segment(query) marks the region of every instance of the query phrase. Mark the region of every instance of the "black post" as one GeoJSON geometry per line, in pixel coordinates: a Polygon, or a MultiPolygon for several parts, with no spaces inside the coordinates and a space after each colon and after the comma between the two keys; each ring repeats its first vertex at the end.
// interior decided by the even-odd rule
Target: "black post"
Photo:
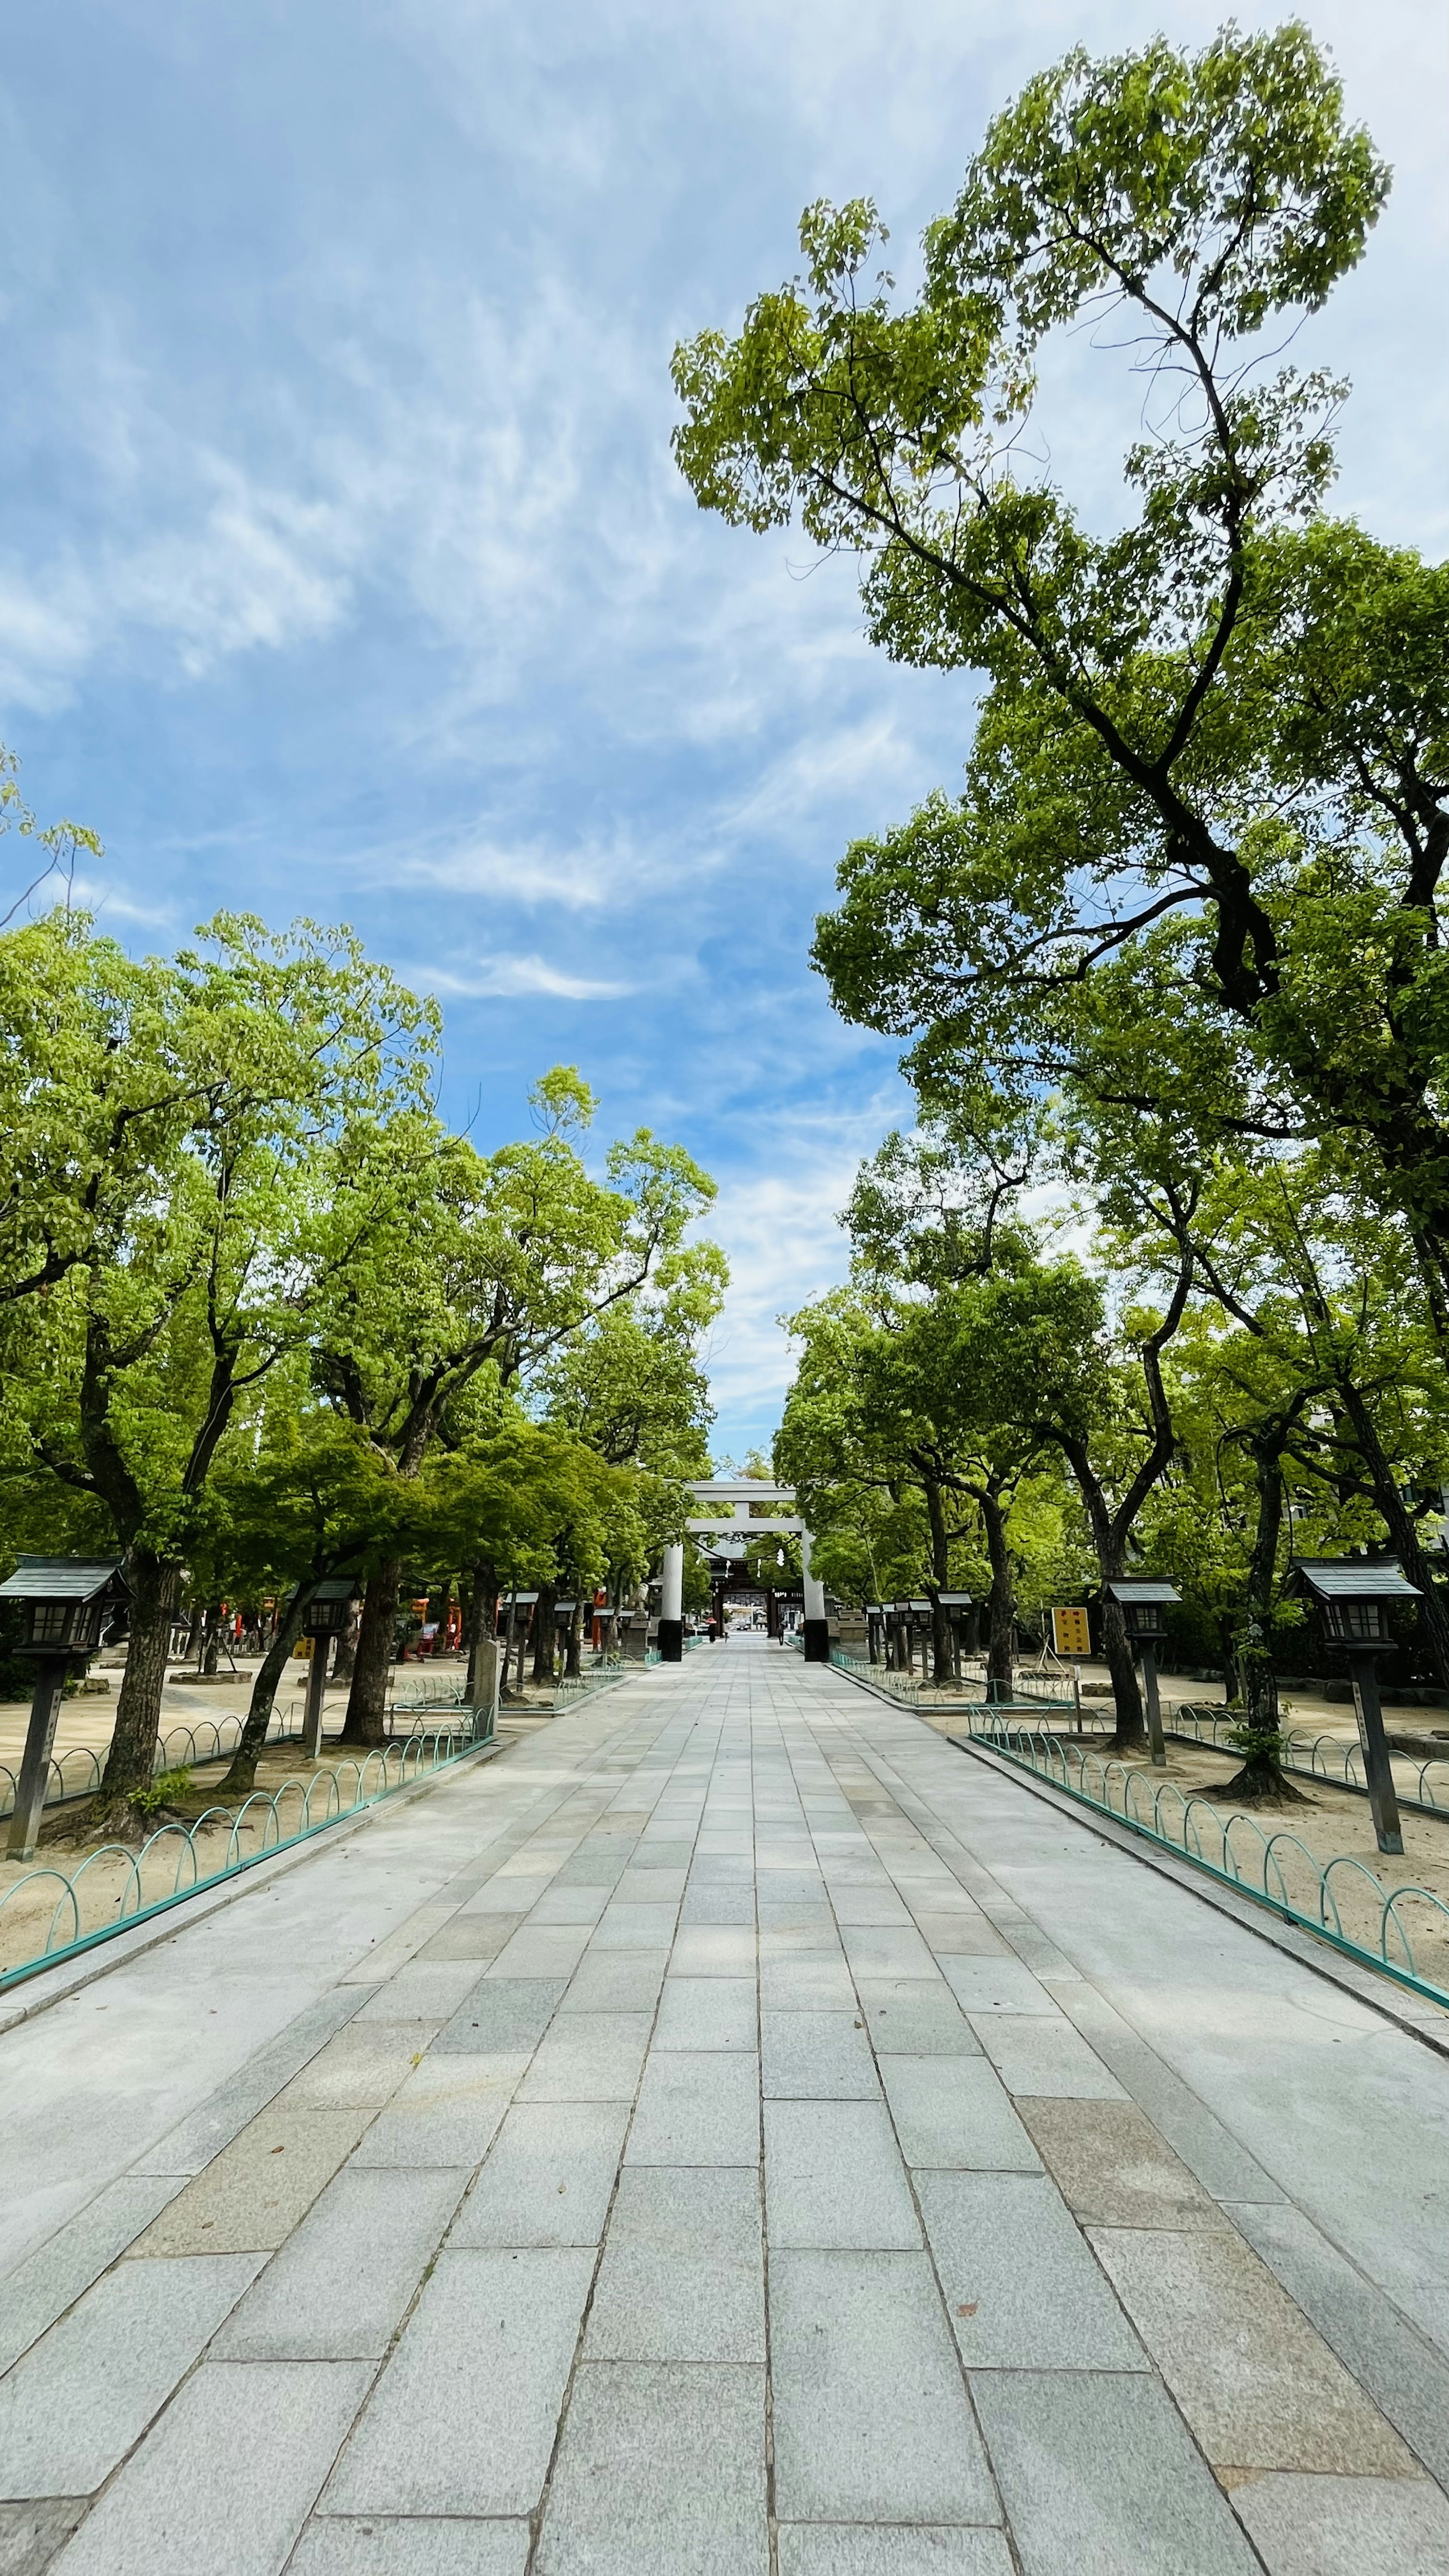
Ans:
{"type": "Polygon", "coordinates": [[[1367,1786],[1378,1848],[1387,1854],[1403,1854],[1403,1844],[1396,1792],[1383,1724],[1374,1648],[1350,1647],[1348,1656],[1360,1742],[1364,1760],[1367,1786]]]}
{"type": "Polygon", "coordinates": [[[7,1855],[11,1860],[29,1860],[36,1850],[50,1763],[69,1659],[48,1656],[39,1661],[15,1802],[10,1822],[7,1855]]]}
{"type": "Polygon", "coordinates": [[[1166,1755],[1162,1724],[1156,1661],[1155,1643],[1143,1642],[1141,1649],[1142,1672],[1151,1750],[1151,1762],[1156,1767],[1166,1767],[1166,1755]]]}

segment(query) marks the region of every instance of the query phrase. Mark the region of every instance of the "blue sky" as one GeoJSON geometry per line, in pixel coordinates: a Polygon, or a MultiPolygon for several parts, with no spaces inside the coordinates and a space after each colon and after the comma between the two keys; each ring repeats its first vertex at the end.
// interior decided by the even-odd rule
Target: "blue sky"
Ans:
{"type": "MultiPolygon", "coordinates": [[[[891,669],[863,643],[850,565],[814,562],[800,537],[755,540],[701,517],[669,460],[671,344],[793,270],[798,209],[817,195],[875,194],[901,253],[950,195],[985,119],[1032,69],[1075,41],[1108,50],[1154,29],[1198,41],[1225,12],[1195,5],[823,0],[590,0],[49,0],[9,17],[0,81],[5,402],[0,411],[0,725],[36,809],[89,822],[107,845],[90,897],[128,944],[168,946],[220,904],[346,921],[447,1011],[447,1107],[485,1146],[520,1130],[529,1081],[551,1061],[575,1060],[601,1095],[603,1132],[645,1124],[684,1140],[721,1182],[716,1222],[736,1279],[711,1355],[722,1450],[769,1438],[790,1363],[773,1318],[840,1274],[839,1208],[855,1166],[904,1107],[892,1049],[838,1024],[805,957],[844,842],[886,824],[957,772],[972,723],[969,683],[891,669]]],[[[1439,0],[1308,6],[1399,178],[1366,262],[1301,345],[1354,377],[1339,498],[1382,534],[1444,550],[1449,382],[1444,319],[1444,28],[1439,0]]],[[[1109,515],[1132,401],[1115,361],[1078,344],[1047,383],[1043,419],[1062,478],[1109,515]]]]}

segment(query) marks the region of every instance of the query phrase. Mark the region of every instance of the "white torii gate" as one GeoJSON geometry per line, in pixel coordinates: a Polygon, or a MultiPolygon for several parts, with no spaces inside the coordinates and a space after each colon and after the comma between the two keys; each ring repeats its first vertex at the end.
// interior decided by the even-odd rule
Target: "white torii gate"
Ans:
{"type": "MultiPolygon", "coordinates": [[[[700,1479],[688,1487],[702,1511],[686,1520],[689,1533],[758,1536],[771,1533],[792,1534],[800,1539],[804,1595],[804,1649],[806,1661],[829,1662],[829,1639],[823,1586],[810,1570],[810,1533],[794,1507],[795,1489],[758,1479],[700,1479]],[[754,1508],[763,1503],[786,1507],[766,1517],[754,1517],[754,1508]]],[[[661,1660],[680,1661],[683,1654],[682,1590],[684,1550],[681,1542],[665,1548],[658,1639],[661,1660]]]]}

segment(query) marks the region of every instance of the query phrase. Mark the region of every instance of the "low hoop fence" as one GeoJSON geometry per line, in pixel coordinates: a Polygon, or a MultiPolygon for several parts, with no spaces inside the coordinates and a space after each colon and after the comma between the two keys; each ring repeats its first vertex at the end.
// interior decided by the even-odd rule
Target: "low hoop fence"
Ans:
{"type": "MultiPolygon", "coordinates": [[[[156,1775],[182,1767],[191,1769],[230,1757],[240,1740],[245,1721],[242,1715],[203,1719],[170,1728],[158,1741],[152,1769],[156,1775]]],[[[74,1747],[51,1757],[44,1803],[47,1808],[76,1803],[95,1795],[101,1786],[108,1748],[74,1747]]],[[[274,1715],[268,1730],[267,1744],[301,1740],[301,1714],[274,1715]]],[[[0,1820],[12,1813],[17,1797],[18,1769],[0,1762],[0,1820]]]]}
{"type": "MultiPolygon", "coordinates": [[[[1000,1696],[1000,1684],[986,1673],[984,1664],[964,1670],[958,1679],[962,1695],[956,1707],[972,1718],[978,1712],[1040,1711],[1077,1717],[1077,1703],[1066,1672],[1015,1670],[1009,1696],[1000,1696]]],[[[934,1695],[925,1701],[925,1681],[834,1645],[830,1661],[856,1679],[913,1710],[936,1704],[934,1695]]]]}
{"type": "Polygon", "coordinates": [[[967,1740],[983,1746],[1142,1837],[1182,1857],[1271,1911],[1438,2005],[1449,2008],[1449,1907],[1435,1892],[1417,1885],[1387,1886],[1367,1864],[1348,1854],[1321,1861],[1290,1828],[1266,1829],[1250,1815],[1168,1782],[1072,1738],[1004,1719],[969,1729],[967,1740]]]}
{"type": "Polygon", "coordinates": [[[285,1781],[274,1791],[255,1791],[235,1808],[216,1805],[191,1822],[168,1821],[136,1848],[120,1842],[101,1845],[70,1872],[49,1864],[29,1870],[0,1897],[0,1945],[4,1942],[7,1912],[37,1909],[44,1936],[25,1957],[0,1967],[0,1991],[64,1961],[331,1828],[344,1820],[469,1757],[493,1739],[492,1712],[465,1711],[468,1723],[418,1728],[309,1777],[285,1781]]]}
{"type": "MultiPolygon", "coordinates": [[[[194,1769],[230,1758],[242,1737],[245,1714],[215,1718],[200,1716],[192,1722],[171,1727],[158,1740],[152,1768],[155,1776],[180,1768],[194,1769]]],[[[51,1756],[44,1802],[45,1809],[79,1803],[99,1793],[108,1748],[75,1747],[51,1756]]],[[[398,1719],[405,1721],[407,1731],[421,1714],[461,1709],[466,1703],[465,1683],[432,1679],[397,1686],[387,1701],[386,1715],[389,1733],[397,1732],[398,1719]]],[[[266,1740],[269,1745],[301,1741],[304,1729],[300,1709],[285,1713],[273,1712],[266,1740]]],[[[13,1812],[18,1792],[18,1768],[0,1762],[0,1821],[13,1812]]]]}
{"type": "Polygon", "coordinates": [[[574,1676],[563,1676],[555,1686],[553,1706],[556,1714],[579,1705],[586,1700],[615,1685],[624,1675],[623,1658],[616,1659],[574,1676]]]}
{"type": "MultiPolygon", "coordinates": [[[[1360,1747],[1356,1740],[1325,1733],[1311,1735],[1303,1730],[1285,1729],[1280,1768],[1366,1797],[1368,1793],[1360,1747]]],[[[1391,1757],[1396,1767],[1396,1792],[1400,1804],[1449,1821],[1449,1755],[1423,1759],[1395,1751],[1391,1757]],[[1405,1767],[1415,1776],[1414,1791],[1404,1790],[1397,1772],[1405,1767]]],[[[1237,1751],[1229,1736],[1242,1720],[1231,1714],[1218,1717],[1210,1711],[1178,1704],[1163,1727],[1166,1734],[1233,1753],[1237,1751]]]]}
{"type": "Polygon", "coordinates": [[[832,1665],[907,1707],[917,1709],[920,1703],[921,1685],[915,1677],[872,1662],[838,1645],[832,1645],[829,1656],[832,1665]]]}

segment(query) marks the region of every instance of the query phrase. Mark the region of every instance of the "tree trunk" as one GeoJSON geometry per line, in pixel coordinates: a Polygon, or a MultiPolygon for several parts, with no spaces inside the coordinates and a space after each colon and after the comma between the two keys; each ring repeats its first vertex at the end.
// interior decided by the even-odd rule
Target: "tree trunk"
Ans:
{"type": "Polygon", "coordinates": [[[936,1686],[947,1686],[951,1679],[951,1643],[948,1617],[940,1602],[939,1593],[949,1587],[949,1548],[940,1485],[931,1478],[923,1478],[923,1485],[930,1531],[932,1580],[930,1584],[933,1676],[936,1686]]]}
{"type": "Polygon", "coordinates": [[[1103,1649],[1113,1687],[1116,1715],[1113,1743],[1116,1750],[1137,1750],[1147,1739],[1141,1692],[1122,1605],[1104,1590],[1107,1581],[1121,1576],[1120,1560],[1103,1569],[1102,1629],[1103,1649]]]}
{"type": "Polygon", "coordinates": [[[351,1682],[354,1673],[359,1632],[359,1621],[351,1619],[346,1631],[338,1638],[337,1649],[332,1678],[335,1683],[351,1682]]]}
{"type": "Polygon", "coordinates": [[[1006,1535],[1006,1518],[999,1496],[987,1487],[978,1496],[985,1531],[992,1578],[988,1606],[987,1699],[1009,1702],[1014,1690],[1014,1630],[1016,1607],[1013,1570],[1006,1535]]]}
{"type": "Polygon", "coordinates": [[[1269,1649],[1275,1572],[1282,1511],[1281,1441],[1270,1439],[1252,1443],[1258,1496],[1257,1524],[1246,1589],[1244,1628],[1238,1658],[1244,1724],[1256,1732],[1277,1733],[1279,1726],[1278,1680],[1269,1649]]]}
{"type": "Polygon", "coordinates": [[[201,1669],[206,1677],[214,1676],[218,1672],[221,1638],[222,1606],[219,1601],[207,1605],[204,1617],[204,1648],[201,1669]]]}
{"type": "MultiPolygon", "coordinates": [[[[295,1590],[255,1678],[241,1737],[219,1792],[220,1796],[248,1796],[254,1787],[258,1762],[267,1738],[277,1690],[293,1647],[302,1631],[304,1616],[316,1585],[310,1579],[295,1590]]],[[[314,1652],[327,1653],[327,1639],[314,1640],[314,1652]]]]}
{"type": "Polygon", "coordinates": [[[1245,1595],[1245,1613],[1237,1654],[1243,1733],[1248,1736],[1242,1766],[1230,1780],[1207,1793],[1219,1799],[1243,1802],[1272,1801],[1301,1802],[1301,1795],[1282,1774],[1278,1683],[1270,1649],[1275,1576],[1282,1512],[1281,1460],[1287,1428],[1276,1426],[1251,1443],[1258,1495],[1257,1521],[1245,1595]]]}
{"type": "Polygon", "coordinates": [[[475,1705],[479,1676],[480,1651],[485,1641],[492,1638],[496,1629],[498,1582],[496,1565],[491,1559],[481,1558],[473,1564],[467,1626],[464,1640],[468,1658],[465,1697],[469,1705],[475,1705]]]}
{"type": "Polygon", "coordinates": [[[570,1618],[567,1633],[565,1672],[567,1678],[579,1678],[581,1674],[581,1651],[585,1606],[581,1596],[576,1602],[570,1618]]]}
{"type": "Polygon", "coordinates": [[[347,1711],[341,1738],[343,1743],[367,1747],[381,1746],[386,1736],[386,1700],[394,1652],[395,1620],[402,1569],[400,1557],[383,1560],[367,1582],[347,1711]]]}
{"type": "Polygon", "coordinates": [[[547,1584],[541,1588],[535,1608],[535,1629],[532,1679],[537,1684],[552,1683],[555,1677],[555,1617],[556,1587],[547,1584]]]}
{"type": "Polygon", "coordinates": [[[128,1647],[111,1744],[95,1811],[95,1822],[105,1829],[131,1820],[130,1793],[147,1785],[152,1777],[172,1627],[180,1592],[181,1566],[133,1548],[126,1567],[130,1591],[128,1647]]]}
{"type": "Polygon", "coordinates": [[[1422,1546],[1417,1523],[1410,1512],[1381,1443],[1368,1406],[1360,1390],[1344,1383],[1339,1390],[1356,1448],[1365,1465],[1373,1487],[1375,1505],[1385,1523],[1393,1549],[1399,1557],[1406,1579],[1422,1592],[1420,1611],[1424,1634],[1440,1683],[1449,1687],[1449,1608],[1434,1583],[1432,1564],[1422,1546]]]}

